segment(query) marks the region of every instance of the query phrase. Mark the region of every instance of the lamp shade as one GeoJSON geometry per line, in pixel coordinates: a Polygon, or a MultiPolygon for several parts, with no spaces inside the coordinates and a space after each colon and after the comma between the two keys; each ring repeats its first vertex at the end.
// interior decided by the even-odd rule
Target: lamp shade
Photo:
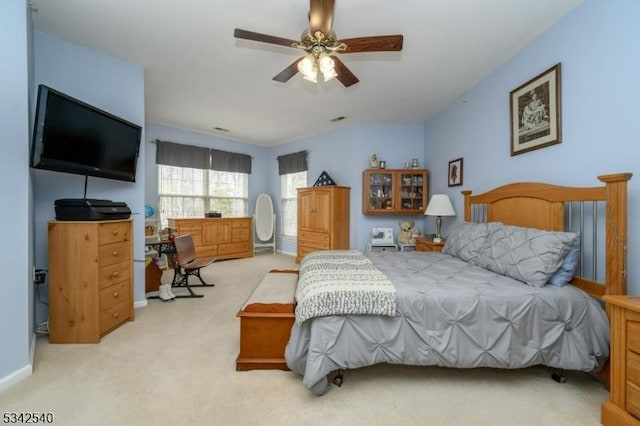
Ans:
{"type": "Polygon", "coordinates": [[[428,204],[424,214],[430,216],[455,216],[456,214],[447,194],[434,194],[431,198],[428,204]]]}

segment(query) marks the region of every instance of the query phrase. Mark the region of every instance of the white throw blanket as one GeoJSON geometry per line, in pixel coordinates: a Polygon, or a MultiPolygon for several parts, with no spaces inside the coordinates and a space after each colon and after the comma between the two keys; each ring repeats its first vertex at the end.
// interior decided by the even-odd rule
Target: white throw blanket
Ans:
{"type": "Polygon", "coordinates": [[[295,312],[296,321],[299,325],[310,318],[329,315],[352,314],[371,314],[393,316],[396,311],[396,290],[390,280],[372,264],[370,260],[357,250],[330,250],[312,252],[303,258],[299,274],[299,280],[296,292],[296,300],[297,304],[295,312]]]}

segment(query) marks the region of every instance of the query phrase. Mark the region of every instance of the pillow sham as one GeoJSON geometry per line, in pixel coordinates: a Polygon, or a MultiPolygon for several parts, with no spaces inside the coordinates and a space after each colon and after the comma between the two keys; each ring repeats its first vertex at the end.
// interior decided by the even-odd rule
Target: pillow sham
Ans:
{"type": "Polygon", "coordinates": [[[549,285],[561,287],[567,284],[573,277],[577,268],[580,251],[580,241],[581,243],[580,233],[576,233],[576,237],[570,247],[569,251],[565,257],[561,266],[551,277],[548,282],[549,285]]]}
{"type": "Polygon", "coordinates": [[[508,276],[532,286],[543,287],[562,264],[564,259],[577,235],[572,232],[553,232],[496,223],[489,223],[489,233],[484,244],[477,257],[477,265],[502,275],[508,276]]]}
{"type": "Polygon", "coordinates": [[[484,245],[486,239],[489,234],[488,223],[483,223],[465,222],[456,226],[447,238],[444,246],[442,252],[459,258],[473,264],[475,264],[479,251],[484,245]]]}

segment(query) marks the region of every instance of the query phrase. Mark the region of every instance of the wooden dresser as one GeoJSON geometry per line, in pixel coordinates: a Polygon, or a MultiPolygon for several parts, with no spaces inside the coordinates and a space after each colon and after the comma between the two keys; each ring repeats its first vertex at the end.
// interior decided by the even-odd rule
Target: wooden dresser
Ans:
{"type": "Polygon", "coordinates": [[[235,258],[245,258],[253,256],[252,230],[252,217],[237,217],[235,218],[169,218],[168,223],[170,228],[175,229],[177,235],[191,234],[193,239],[197,257],[215,257],[219,260],[235,258]]]}
{"type": "Polygon", "coordinates": [[[602,404],[601,423],[606,426],[635,425],[640,425],[640,296],[617,296],[605,295],[603,298],[607,304],[611,327],[610,380],[610,400],[602,404]]]}
{"type": "Polygon", "coordinates": [[[296,262],[299,263],[306,254],[318,250],[341,249],[349,249],[350,241],[349,215],[350,195],[350,188],[341,186],[319,186],[319,187],[298,188],[297,225],[297,253],[296,262]]]}
{"type": "Polygon", "coordinates": [[[133,270],[132,219],[112,221],[49,221],[48,226],[49,277],[49,339],[51,343],[98,343],[101,337],[126,322],[133,320],[133,270]]]}

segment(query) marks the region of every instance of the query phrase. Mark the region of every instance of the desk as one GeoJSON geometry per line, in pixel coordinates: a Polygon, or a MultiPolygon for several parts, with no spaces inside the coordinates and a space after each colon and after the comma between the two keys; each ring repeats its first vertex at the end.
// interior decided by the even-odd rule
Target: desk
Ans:
{"type": "MultiPolygon", "coordinates": [[[[171,284],[172,289],[176,287],[186,288],[189,294],[185,295],[173,295],[177,298],[199,298],[204,297],[204,295],[194,293],[191,287],[195,287],[210,286],[208,285],[190,285],[187,281],[187,276],[182,270],[177,261],[175,243],[171,240],[164,240],[145,244],[152,250],[157,251],[159,255],[166,255],[168,261],[173,267],[174,274],[171,284]]],[[[161,284],[160,281],[161,275],[156,274],[156,283],[149,284],[149,287],[154,287],[157,282],[158,288],[161,284]]],[[[159,298],[159,296],[150,296],[147,298],[159,298]]]]}
{"type": "Polygon", "coordinates": [[[182,277],[181,268],[178,266],[176,258],[176,251],[174,242],[170,240],[164,240],[150,243],[146,243],[146,246],[151,248],[153,250],[157,251],[159,256],[166,255],[169,262],[173,267],[174,271],[174,275],[171,283],[172,287],[179,285],[182,281],[182,277]]]}

